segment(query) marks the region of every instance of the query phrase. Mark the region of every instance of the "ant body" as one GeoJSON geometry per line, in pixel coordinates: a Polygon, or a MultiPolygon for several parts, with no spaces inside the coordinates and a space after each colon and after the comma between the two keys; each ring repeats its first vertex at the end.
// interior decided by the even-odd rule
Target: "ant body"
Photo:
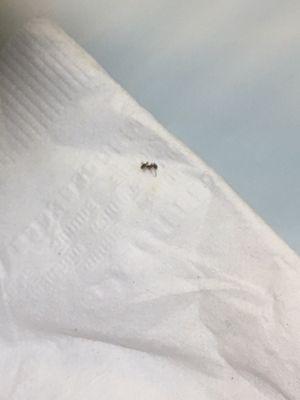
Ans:
{"type": "Polygon", "coordinates": [[[157,171],[158,167],[156,163],[143,162],[142,161],[140,169],[145,170],[147,169],[151,171],[154,171],[156,177],[157,173],[157,171]]]}

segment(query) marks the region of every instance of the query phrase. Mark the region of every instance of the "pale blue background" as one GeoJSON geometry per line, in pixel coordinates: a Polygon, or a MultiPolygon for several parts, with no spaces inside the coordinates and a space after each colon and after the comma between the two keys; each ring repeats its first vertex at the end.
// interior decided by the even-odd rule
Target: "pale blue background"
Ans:
{"type": "Polygon", "coordinates": [[[38,15],[48,16],[56,21],[106,68],[111,75],[166,126],[217,171],[291,246],[300,253],[300,184],[299,180],[300,164],[300,115],[299,111],[300,87],[300,6],[299,0],[128,0],[2,0],[0,7],[0,44],[27,18],[38,15]]]}

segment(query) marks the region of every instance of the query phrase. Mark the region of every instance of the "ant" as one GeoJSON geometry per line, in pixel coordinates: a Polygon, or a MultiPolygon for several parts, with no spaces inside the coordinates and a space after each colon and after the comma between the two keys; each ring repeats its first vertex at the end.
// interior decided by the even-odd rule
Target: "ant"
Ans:
{"type": "Polygon", "coordinates": [[[157,173],[157,171],[158,167],[156,163],[143,162],[142,161],[140,169],[145,170],[147,169],[151,171],[154,171],[156,177],[157,173]]]}

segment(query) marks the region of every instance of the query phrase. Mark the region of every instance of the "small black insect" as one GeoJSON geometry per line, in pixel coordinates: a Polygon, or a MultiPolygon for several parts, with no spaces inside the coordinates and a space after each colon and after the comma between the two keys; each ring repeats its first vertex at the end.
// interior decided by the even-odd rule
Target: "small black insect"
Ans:
{"type": "Polygon", "coordinates": [[[155,176],[157,175],[158,165],[155,163],[143,162],[142,161],[140,169],[141,168],[143,170],[147,170],[154,171],[155,176]]]}

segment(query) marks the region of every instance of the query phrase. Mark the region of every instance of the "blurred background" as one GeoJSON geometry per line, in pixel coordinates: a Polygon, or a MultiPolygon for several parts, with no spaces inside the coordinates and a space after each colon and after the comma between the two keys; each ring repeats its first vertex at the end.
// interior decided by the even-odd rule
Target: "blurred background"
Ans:
{"type": "Polygon", "coordinates": [[[247,203],[293,248],[300,254],[300,86],[300,0],[84,0],[0,0],[0,47],[27,20],[35,16],[46,16],[55,21],[88,52],[141,104],[152,113],[169,130],[178,137],[220,174],[247,203]]]}

